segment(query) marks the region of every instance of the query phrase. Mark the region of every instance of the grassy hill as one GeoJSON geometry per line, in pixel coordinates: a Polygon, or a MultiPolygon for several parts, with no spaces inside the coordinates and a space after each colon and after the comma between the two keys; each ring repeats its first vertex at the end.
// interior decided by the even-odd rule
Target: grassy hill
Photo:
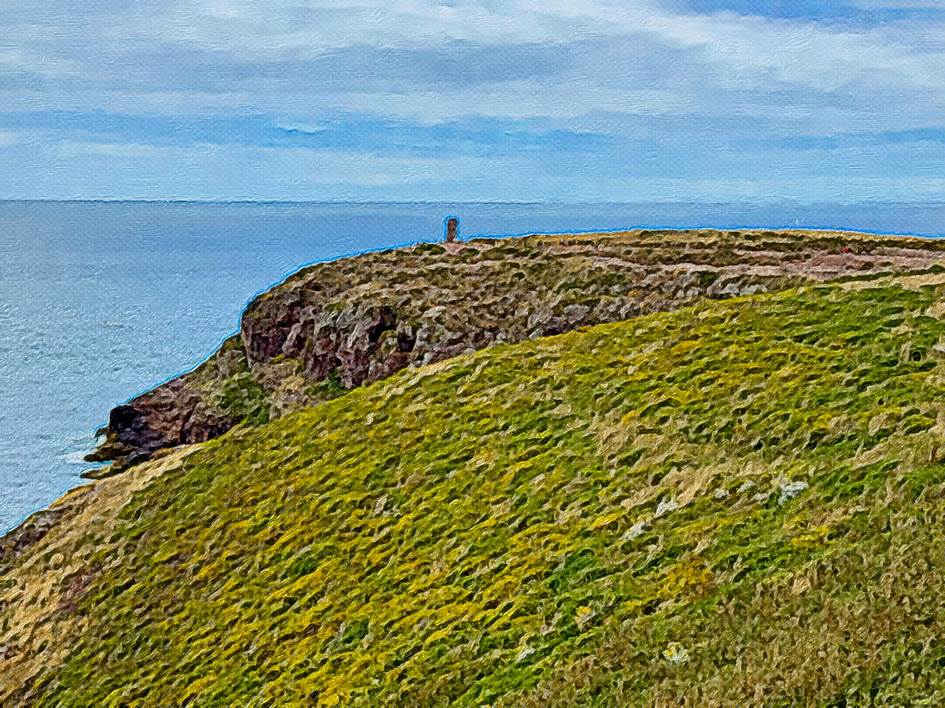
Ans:
{"type": "Polygon", "coordinates": [[[44,705],[126,705],[457,704],[462,705],[901,704],[945,702],[945,275],[931,274],[805,288],[718,301],[478,352],[398,374],[315,407],[161,457],[70,494],[53,509],[49,530],[5,555],[0,572],[0,699],[44,705]]]}

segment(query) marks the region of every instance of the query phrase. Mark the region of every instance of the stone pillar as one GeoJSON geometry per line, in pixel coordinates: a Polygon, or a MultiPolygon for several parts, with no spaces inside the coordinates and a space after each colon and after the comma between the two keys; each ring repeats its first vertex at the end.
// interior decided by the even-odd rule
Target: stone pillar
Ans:
{"type": "Polygon", "coordinates": [[[447,243],[453,243],[456,239],[458,235],[458,219],[454,217],[450,217],[446,220],[445,231],[446,229],[446,234],[445,238],[447,243]]]}

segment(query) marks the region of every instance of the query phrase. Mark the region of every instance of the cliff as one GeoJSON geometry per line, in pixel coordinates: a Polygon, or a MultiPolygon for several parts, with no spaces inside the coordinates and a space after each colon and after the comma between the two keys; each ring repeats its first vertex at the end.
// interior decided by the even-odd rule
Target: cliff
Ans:
{"type": "Polygon", "coordinates": [[[700,300],[689,306],[471,353],[398,373],[329,401],[174,451],[72,492],[12,537],[0,556],[0,705],[174,705],[938,705],[945,694],[945,602],[945,273],[924,267],[922,272],[815,284],[724,300],[700,300]]]}
{"type": "Polygon", "coordinates": [[[334,397],[363,384],[383,379],[406,367],[421,366],[500,343],[512,343],[655,312],[672,310],[705,298],[720,299],[817,281],[928,267],[940,257],[943,245],[927,240],[819,232],[640,231],[623,233],[472,241],[464,244],[422,245],[325,263],[306,268],[254,300],[243,313],[240,331],[202,366],[114,409],[103,432],[105,440],[89,460],[117,460],[108,473],[146,459],[162,448],[208,440],[243,422],[256,424],[334,397]]]}

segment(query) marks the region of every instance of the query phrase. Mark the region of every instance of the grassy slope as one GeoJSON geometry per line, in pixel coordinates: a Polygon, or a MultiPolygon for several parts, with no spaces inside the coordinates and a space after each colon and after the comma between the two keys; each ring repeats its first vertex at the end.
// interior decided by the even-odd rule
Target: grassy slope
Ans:
{"type": "Polygon", "coordinates": [[[207,706],[274,701],[371,702],[549,703],[596,699],[600,704],[712,702],[818,703],[840,699],[904,703],[922,694],[938,704],[945,700],[945,522],[945,358],[935,347],[945,341],[945,323],[934,315],[944,287],[876,287],[861,290],[830,286],[717,302],[483,352],[401,374],[310,410],[210,442],[130,500],[113,531],[98,540],[91,561],[104,570],[77,601],[68,655],[32,688],[41,699],[58,705],[173,704],[191,696],[207,706]]]}

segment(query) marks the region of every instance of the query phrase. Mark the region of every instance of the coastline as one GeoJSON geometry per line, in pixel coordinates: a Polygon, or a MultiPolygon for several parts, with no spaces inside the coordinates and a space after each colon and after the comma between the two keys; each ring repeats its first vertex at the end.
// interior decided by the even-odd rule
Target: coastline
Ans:
{"type": "MultiPolygon", "coordinates": [[[[571,241],[604,243],[617,239],[633,239],[648,235],[676,237],[695,234],[702,236],[732,233],[713,229],[669,229],[652,231],[645,228],[615,231],[577,231],[558,234],[529,234],[522,236],[477,237],[458,244],[460,248],[477,247],[476,243],[499,248],[505,243],[523,243],[528,240],[542,244],[566,244],[571,241]]],[[[754,239],[764,234],[776,234],[799,239],[812,238],[834,238],[849,242],[868,243],[883,242],[888,245],[923,248],[939,244],[938,240],[932,237],[910,236],[895,234],[876,234],[859,231],[806,229],[753,229],[733,232],[754,239]]],[[[37,533],[40,537],[54,525],[59,516],[56,510],[61,501],[69,498],[73,493],[91,485],[77,480],[77,484],[47,507],[38,509],[0,536],[0,548],[16,544],[15,538],[32,539],[37,533]]],[[[257,293],[244,309],[243,316],[255,301],[266,296],[317,268],[339,263],[357,263],[359,259],[387,254],[408,254],[418,248],[427,249],[428,245],[407,245],[364,252],[349,256],[303,265],[293,270],[283,278],[257,293]]],[[[82,472],[81,479],[93,481],[110,478],[122,472],[126,467],[104,459],[100,465],[82,472]]],[[[175,375],[162,384],[144,391],[139,397],[173,381],[181,379],[197,371],[218,355],[208,355],[201,364],[175,375]]],[[[862,278],[863,274],[855,274],[849,277],[862,278]]],[[[465,346],[449,356],[464,351],[465,346]]],[[[189,440],[185,444],[193,444],[199,441],[189,440]]],[[[173,446],[162,453],[173,450],[178,446],[173,446]]],[[[584,325],[575,322],[574,327],[584,325]]]]}

